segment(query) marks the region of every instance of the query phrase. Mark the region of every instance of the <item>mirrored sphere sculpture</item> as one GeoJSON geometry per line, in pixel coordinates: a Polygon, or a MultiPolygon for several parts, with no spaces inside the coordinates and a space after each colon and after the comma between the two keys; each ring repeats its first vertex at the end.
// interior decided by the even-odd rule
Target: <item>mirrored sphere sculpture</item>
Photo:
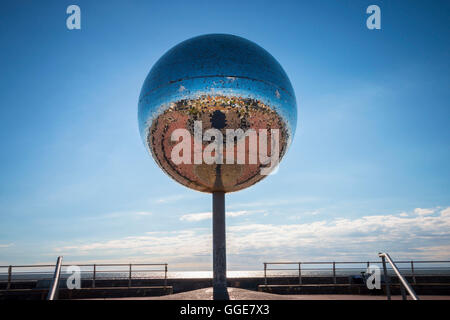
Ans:
{"type": "MultiPolygon", "coordinates": [[[[258,45],[241,37],[224,34],[210,34],[189,39],[177,45],[164,54],[151,69],[144,83],[140,94],[138,116],[140,133],[144,143],[161,169],[178,182],[190,188],[204,192],[233,192],[249,187],[265,177],[261,170],[265,167],[270,167],[270,163],[262,161],[259,155],[261,151],[260,131],[265,129],[269,140],[274,138],[273,129],[277,129],[279,145],[277,150],[279,161],[284,156],[294,136],[297,118],[296,98],[291,84],[284,70],[274,57],[258,45]],[[224,160],[213,164],[195,161],[196,153],[203,153],[211,142],[195,135],[196,124],[202,124],[198,129],[204,134],[208,129],[218,129],[223,135],[223,154],[233,150],[234,161],[224,160]],[[173,153],[177,143],[172,136],[175,129],[185,129],[191,137],[190,160],[182,163],[173,160],[173,153]],[[244,133],[233,137],[234,144],[226,145],[227,130],[241,129],[244,133]],[[250,147],[254,137],[249,132],[256,132],[258,148],[250,147]],[[238,141],[244,139],[244,148],[238,148],[238,141]],[[239,154],[245,158],[244,163],[238,161],[239,154]]],[[[275,150],[270,142],[266,150],[268,155],[275,150]]]]}

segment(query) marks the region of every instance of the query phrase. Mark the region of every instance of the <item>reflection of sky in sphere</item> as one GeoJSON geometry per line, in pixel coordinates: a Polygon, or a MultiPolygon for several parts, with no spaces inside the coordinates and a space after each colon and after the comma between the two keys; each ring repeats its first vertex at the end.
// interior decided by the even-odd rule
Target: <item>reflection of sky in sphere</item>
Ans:
{"type": "Polygon", "coordinates": [[[240,37],[221,34],[213,34],[196,37],[185,41],[172,48],[154,65],[146,79],[142,88],[139,100],[139,125],[142,138],[146,141],[148,127],[153,119],[170,106],[170,102],[195,98],[206,94],[213,95],[236,96],[257,99],[272,107],[285,121],[289,133],[288,146],[295,133],[296,119],[297,115],[295,95],[289,79],[279,63],[265,50],[254,43],[240,37]]]}

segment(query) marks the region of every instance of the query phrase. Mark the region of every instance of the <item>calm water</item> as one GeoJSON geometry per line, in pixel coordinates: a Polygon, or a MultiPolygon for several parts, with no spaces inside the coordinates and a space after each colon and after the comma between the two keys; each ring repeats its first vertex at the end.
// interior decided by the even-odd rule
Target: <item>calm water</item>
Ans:
{"type": "MultiPolygon", "coordinates": [[[[13,270],[12,280],[26,280],[49,279],[53,277],[53,272],[47,271],[33,271],[31,270],[24,272],[13,270]]],[[[212,271],[168,271],[168,279],[212,278],[212,271]]],[[[227,271],[227,278],[241,278],[264,277],[264,271],[260,270],[254,270],[250,271],[227,271]]],[[[96,279],[127,279],[130,274],[126,271],[120,271],[116,272],[106,271],[97,271],[96,275],[96,279]]],[[[415,269],[415,275],[450,275],[450,268],[430,268],[428,269],[415,269]]],[[[137,271],[132,273],[132,278],[135,279],[139,278],[144,279],[160,279],[164,278],[164,272],[143,272],[137,271]]],[[[276,270],[272,271],[268,270],[267,277],[294,277],[298,276],[298,270],[276,270]]],[[[349,268],[347,269],[336,269],[336,276],[357,276],[366,270],[362,268],[349,268]]],[[[332,276],[332,270],[328,269],[317,269],[313,270],[302,270],[302,276],[332,276]]],[[[82,270],[81,274],[83,279],[92,279],[92,270],[86,271],[82,270]]],[[[0,281],[5,281],[8,277],[7,272],[0,272],[0,281]]],[[[406,276],[411,274],[411,269],[400,269],[401,273],[406,276]]],[[[70,274],[63,269],[61,273],[61,278],[67,278],[70,274]]],[[[393,273],[390,269],[388,273],[393,273]]]]}

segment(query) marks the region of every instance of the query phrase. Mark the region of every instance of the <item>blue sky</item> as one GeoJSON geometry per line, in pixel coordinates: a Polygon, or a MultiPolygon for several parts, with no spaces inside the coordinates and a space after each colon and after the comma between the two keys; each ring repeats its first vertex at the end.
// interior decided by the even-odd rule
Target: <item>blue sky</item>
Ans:
{"type": "Polygon", "coordinates": [[[228,264],[230,270],[261,269],[265,260],[343,260],[376,258],[377,251],[386,250],[395,258],[450,259],[450,131],[448,123],[450,116],[450,44],[450,3],[446,1],[186,1],[7,1],[0,3],[0,164],[0,264],[52,262],[61,254],[67,262],[169,262],[169,268],[184,270],[211,270],[211,196],[190,190],[169,179],[148,155],[139,135],[137,121],[137,102],[142,83],[151,67],[169,48],[186,39],[205,33],[232,33],[255,42],[267,50],[281,63],[293,84],[299,109],[296,137],[277,174],[246,190],[227,195],[228,264]],[[381,7],[381,30],[367,30],[365,9],[373,3],[381,7]],[[81,30],[67,30],[66,9],[72,3],[81,7],[81,30]]]}

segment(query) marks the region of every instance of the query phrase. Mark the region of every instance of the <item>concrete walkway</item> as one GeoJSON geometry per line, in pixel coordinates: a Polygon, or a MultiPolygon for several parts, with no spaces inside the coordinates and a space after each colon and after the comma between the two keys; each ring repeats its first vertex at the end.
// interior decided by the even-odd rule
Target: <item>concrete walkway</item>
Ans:
{"type": "MultiPolygon", "coordinates": [[[[254,291],[237,288],[228,288],[230,300],[386,300],[386,296],[360,295],[325,294],[295,295],[280,295],[254,291]]],[[[213,289],[210,287],[186,292],[163,296],[155,297],[144,297],[112,298],[106,298],[100,300],[212,300],[213,289]]],[[[422,300],[450,300],[450,296],[418,296],[422,300]]],[[[402,296],[392,296],[393,300],[402,300],[402,296]]]]}

